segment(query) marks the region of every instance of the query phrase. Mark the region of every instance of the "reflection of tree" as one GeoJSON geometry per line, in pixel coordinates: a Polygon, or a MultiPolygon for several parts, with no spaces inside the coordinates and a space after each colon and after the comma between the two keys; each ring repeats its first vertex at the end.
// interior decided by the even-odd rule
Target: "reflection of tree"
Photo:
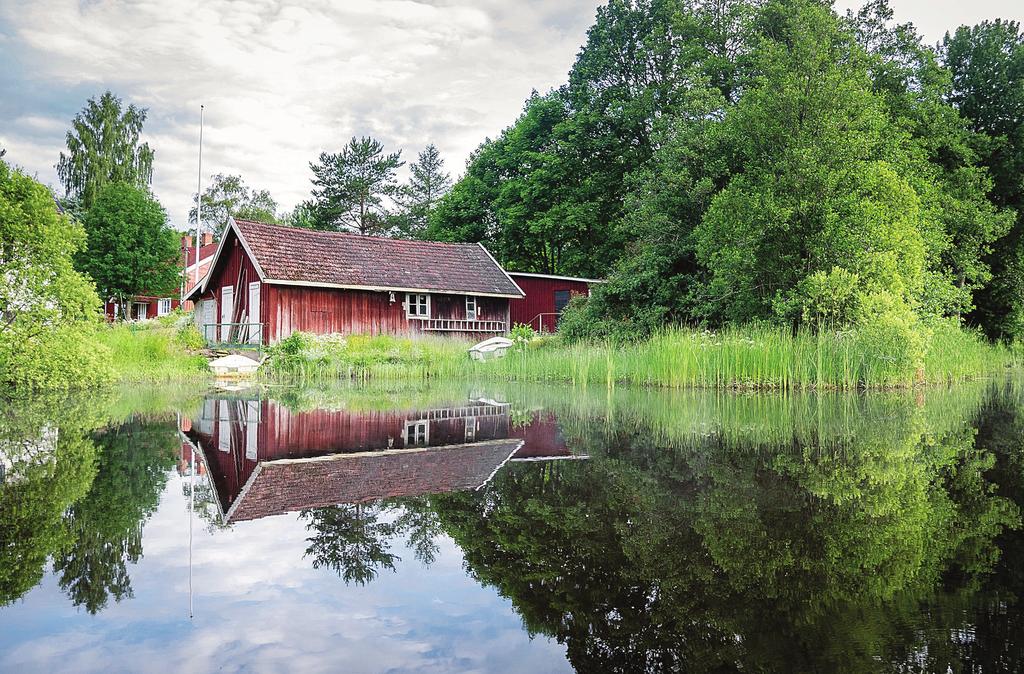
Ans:
{"type": "Polygon", "coordinates": [[[4,480],[0,485],[0,605],[16,600],[41,580],[47,557],[70,544],[71,537],[63,517],[67,509],[88,491],[95,474],[94,463],[96,448],[86,434],[101,423],[97,410],[102,402],[100,398],[75,399],[64,396],[39,396],[29,400],[0,401],[0,462],[7,464],[4,480]]]}
{"type": "Polygon", "coordinates": [[[73,541],[69,548],[54,558],[54,569],[60,576],[60,584],[74,604],[94,613],[103,609],[112,597],[115,602],[133,595],[127,565],[138,561],[142,555],[142,526],[157,506],[160,494],[166,482],[168,469],[173,466],[176,437],[174,426],[169,422],[146,422],[136,419],[122,425],[106,429],[95,436],[99,450],[97,475],[89,494],[71,508],[67,517],[73,541]]]}
{"type": "Polygon", "coordinates": [[[878,654],[895,669],[906,669],[924,658],[926,671],[962,668],[971,658],[963,639],[965,606],[971,606],[998,558],[997,539],[1019,523],[1019,507],[997,493],[990,476],[994,455],[974,439],[974,426],[932,422],[927,411],[898,401],[884,403],[879,415],[855,416],[824,437],[817,419],[768,444],[760,434],[710,432],[665,444],[652,439],[668,436],[635,417],[630,424],[566,423],[574,444],[600,459],[590,462],[509,466],[480,493],[447,494],[431,498],[445,529],[463,549],[471,572],[512,599],[530,631],[550,634],[567,645],[570,658],[579,671],[712,670],[718,669],[878,671],[878,654]],[[933,607],[922,626],[922,601],[933,607]]]}
{"type": "Polygon", "coordinates": [[[435,515],[422,497],[379,501],[363,504],[347,504],[302,511],[301,518],[307,521],[307,530],[313,531],[305,554],[312,558],[314,568],[331,568],[347,582],[364,585],[376,578],[381,569],[395,571],[395,563],[402,559],[391,551],[392,541],[403,535],[419,561],[428,565],[434,562],[439,549],[434,539],[440,532],[440,526],[435,515]]]}
{"type": "Polygon", "coordinates": [[[363,585],[376,578],[380,568],[394,570],[394,564],[399,558],[389,552],[388,541],[393,534],[393,526],[389,523],[379,521],[381,511],[378,506],[370,504],[348,504],[302,511],[301,518],[308,520],[307,529],[316,532],[308,540],[306,555],[312,557],[314,568],[332,568],[348,583],[352,582],[363,585]]]}

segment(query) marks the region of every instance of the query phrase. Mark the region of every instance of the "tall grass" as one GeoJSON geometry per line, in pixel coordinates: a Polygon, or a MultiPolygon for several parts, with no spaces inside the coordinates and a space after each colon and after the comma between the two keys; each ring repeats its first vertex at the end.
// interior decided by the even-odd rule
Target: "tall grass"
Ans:
{"type": "Polygon", "coordinates": [[[678,328],[668,329],[641,343],[566,343],[552,339],[509,352],[505,357],[482,363],[469,360],[465,342],[436,338],[406,339],[386,336],[335,338],[297,337],[271,351],[270,375],[308,380],[337,377],[361,379],[488,379],[534,382],[564,382],[579,385],[614,386],[620,384],[647,387],[801,391],[902,388],[916,385],[949,383],[977,378],[1002,370],[1016,362],[1013,350],[986,342],[981,336],[948,324],[940,324],[931,329],[921,358],[908,356],[905,342],[869,332],[792,333],[772,326],[735,327],[716,332],[678,328]]]}
{"type": "Polygon", "coordinates": [[[164,382],[200,379],[210,376],[205,357],[188,349],[189,337],[178,326],[168,322],[154,322],[140,325],[120,323],[104,327],[97,333],[97,341],[107,347],[112,353],[112,363],[116,380],[126,383],[145,382],[164,382]]]}

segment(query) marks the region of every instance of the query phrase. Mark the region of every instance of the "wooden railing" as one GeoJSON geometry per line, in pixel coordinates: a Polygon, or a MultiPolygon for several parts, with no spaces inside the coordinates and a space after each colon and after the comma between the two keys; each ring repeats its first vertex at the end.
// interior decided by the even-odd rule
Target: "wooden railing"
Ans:
{"type": "Polygon", "coordinates": [[[253,349],[262,351],[262,323],[211,323],[202,325],[201,333],[208,346],[222,348],[253,349]]]}
{"type": "Polygon", "coordinates": [[[527,324],[538,332],[543,334],[545,331],[545,317],[549,317],[553,316],[555,325],[557,326],[558,317],[560,316],[560,312],[548,312],[546,313],[540,313],[533,317],[527,324]]]}
{"type": "Polygon", "coordinates": [[[434,318],[422,320],[422,330],[429,331],[472,332],[503,334],[507,331],[507,325],[504,321],[484,320],[449,319],[434,318]]]}

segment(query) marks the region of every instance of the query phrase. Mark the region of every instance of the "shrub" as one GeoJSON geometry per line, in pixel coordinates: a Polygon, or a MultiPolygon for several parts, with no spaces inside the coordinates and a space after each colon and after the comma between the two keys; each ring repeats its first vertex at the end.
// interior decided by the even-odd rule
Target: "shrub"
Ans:
{"type": "Polygon", "coordinates": [[[516,348],[523,349],[530,343],[537,338],[537,332],[531,326],[517,322],[513,327],[509,334],[509,338],[515,343],[516,348]]]}

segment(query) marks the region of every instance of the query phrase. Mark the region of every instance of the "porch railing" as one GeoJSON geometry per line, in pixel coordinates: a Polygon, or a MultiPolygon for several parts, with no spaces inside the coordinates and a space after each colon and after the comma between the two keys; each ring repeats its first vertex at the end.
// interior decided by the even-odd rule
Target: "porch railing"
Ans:
{"type": "Polygon", "coordinates": [[[202,325],[201,332],[203,337],[208,346],[220,348],[252,349],[262,351],[262,344],[263,323],[210,323],[202,325]]]}
{"type": "Polygon", "coordinates": [[[429,331],[468,332],[493,333],[503,334],[508,331],[505,321],[483,320],[449,319],[434,318],[422,320],[422,330],[429,331]]]}
{"type": "Polygon", "coordinates": [[[527,324],[538,332],[542,333],[546,332],[546,323],[554,323],[557,329],[558,318],[562,315],[558,312],[548,313],[540,313],[531,319],[527,324]],[[549,321],[546,317],[553,317],[549,321]]]}

